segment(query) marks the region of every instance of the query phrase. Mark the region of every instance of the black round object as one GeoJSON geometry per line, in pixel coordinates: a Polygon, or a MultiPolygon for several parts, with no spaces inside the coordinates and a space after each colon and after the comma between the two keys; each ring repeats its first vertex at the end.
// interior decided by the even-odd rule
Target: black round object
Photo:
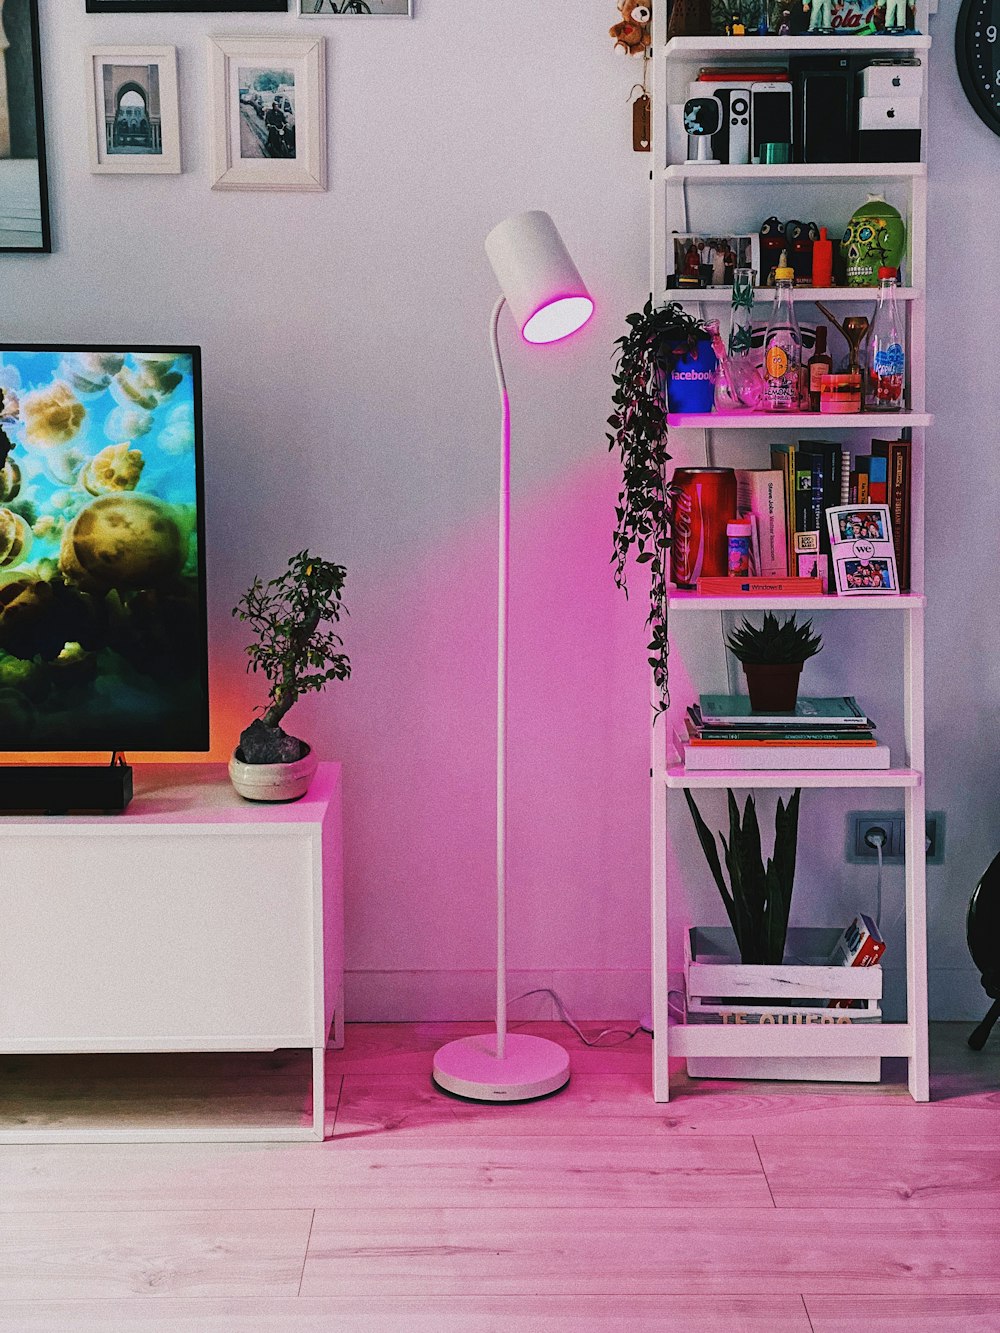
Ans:
{"type": "Polygon", "coordinates": [[[970,901],[967,918],[967,941],[974,962],[982,974],[982,983],[988,995],[995,999],[1000,998],[1000,853],[991,863],[974,890],[970,901]]]}
{"type": "Polygon", "coordinates": [[[995,0],[962,0],[956,26],[955,45],[957,66],[962,86],[973,110],[994,133],[1000,135],[1000,7],[995,0]]]}

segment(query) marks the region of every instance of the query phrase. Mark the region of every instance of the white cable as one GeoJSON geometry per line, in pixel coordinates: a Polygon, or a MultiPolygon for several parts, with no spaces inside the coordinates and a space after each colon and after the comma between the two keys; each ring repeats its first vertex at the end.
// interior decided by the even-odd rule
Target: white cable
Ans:
{"type": "Polygon", "coordinates": [[[588,1039],[577,1024],[568,1013],[559,995],[550,988],[545,987],[532,989],[519,995],[513,1003],[537,994],[546,994],[553,1000],[559,1013],[561,1021],[567,1024],[585,1045],[589,1047],[595,1046],[606,1036],[622,1034],[622,1041],[611,1044],[617,1045],[634,1038],[642,1029],[640,1024],[631,1029],[619,1028],[610,1028],[602,1030],[592,1039],[588,1039]]]}
{"type": "Polygon", "coordinates": [[[878,840],[875,846],[878,864],[876,887],[876,908],[875,923],[881,935],[882,903],[882,890],[883,856],[882,841],[878,840]]]}

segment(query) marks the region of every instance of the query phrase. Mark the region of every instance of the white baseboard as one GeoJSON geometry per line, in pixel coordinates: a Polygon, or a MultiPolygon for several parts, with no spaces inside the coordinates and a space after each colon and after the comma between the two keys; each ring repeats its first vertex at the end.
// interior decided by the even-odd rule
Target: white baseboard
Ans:
{"type": "MultiPolygon", "coordinates": [[[[495,1016],[495,976],[491,970],[427,970],[347,971],[345,979],[347,1021],[356,1022],[411,1022],[488,1021],[495,1016]]],[[[635,1022],[650,1009],[650,971],[648,969],[513,971],[508,976],[508,1010],[513,1021],[558,1019],[557,1009],[548,994],[519,999],[525,992],[547,988],[555,991],[574,1020],[589,1022],[615,1020],[635,1022]]],[[[935,1021],[978,1021],[990,1006],[979,982],[979,973],[970,968],[931,968],[929,976],[930,1016],[935,1021]]],[[[885,973],[885,1015],[889,1021],[902,1018],[904,1009],[905,975],[902,969],[886,968],[885,973]]],[[[682,974],[671,977],[671,987],[682,989],[682,974]]]]}

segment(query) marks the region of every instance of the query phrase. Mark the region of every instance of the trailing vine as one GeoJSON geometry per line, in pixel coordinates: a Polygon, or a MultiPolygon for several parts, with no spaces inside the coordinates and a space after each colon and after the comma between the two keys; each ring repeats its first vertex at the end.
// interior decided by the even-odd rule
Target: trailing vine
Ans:
{"type": "Polygon", "coordinates": [[[633,550],[637,564],[650,565],[650,610],[646,622],[651,637],[647,649],[656,694],[655,713],[665,712],[669,704],[668,671],[667,595],[671,538],[669,487],[665,470],[672,457],[668,451],[668,430],[662,381],[678,357],[696,349],[699,338],[705,337],[705,326],[675,303],[656,309],[649,298],[641,312],[628,315],[629,332],[616,340],[613,401],[614,411],[607,421],[613,432],[608,434],[609,450],[618,449],[622,465],[622,487],[617,498],[612,560],[616,585],[628,596],[627,561],[633,550]]]}

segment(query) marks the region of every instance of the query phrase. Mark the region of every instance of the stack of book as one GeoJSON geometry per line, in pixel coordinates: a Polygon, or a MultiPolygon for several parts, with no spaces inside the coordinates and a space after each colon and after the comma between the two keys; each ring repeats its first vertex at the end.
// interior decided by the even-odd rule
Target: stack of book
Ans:
{"type": "Polygon", "coordinates": [[[825,510],[843,504],[889,504],[901,591],[909,589],[910,535],[911,445],[909,440],[871,440],[871,453],[852,456],[849,449],[834,441],[812,440],[771,445],[771,468],[737,470],[737,505],[739,513],[752,521],[753,574],[769,577],[824,575],[832,588],[829,565],[830,549],[825,510]]]}
{"type": "Polygon", "coordinates": [[[889,747],[878,743],[874,736],[874,723],[860,710],[854,697],[800,698],[793,713],[752,713],[747,696],[703,694],[685,717],[685,734],[674,739],[687,771],[889,769],[889,747]]]}

